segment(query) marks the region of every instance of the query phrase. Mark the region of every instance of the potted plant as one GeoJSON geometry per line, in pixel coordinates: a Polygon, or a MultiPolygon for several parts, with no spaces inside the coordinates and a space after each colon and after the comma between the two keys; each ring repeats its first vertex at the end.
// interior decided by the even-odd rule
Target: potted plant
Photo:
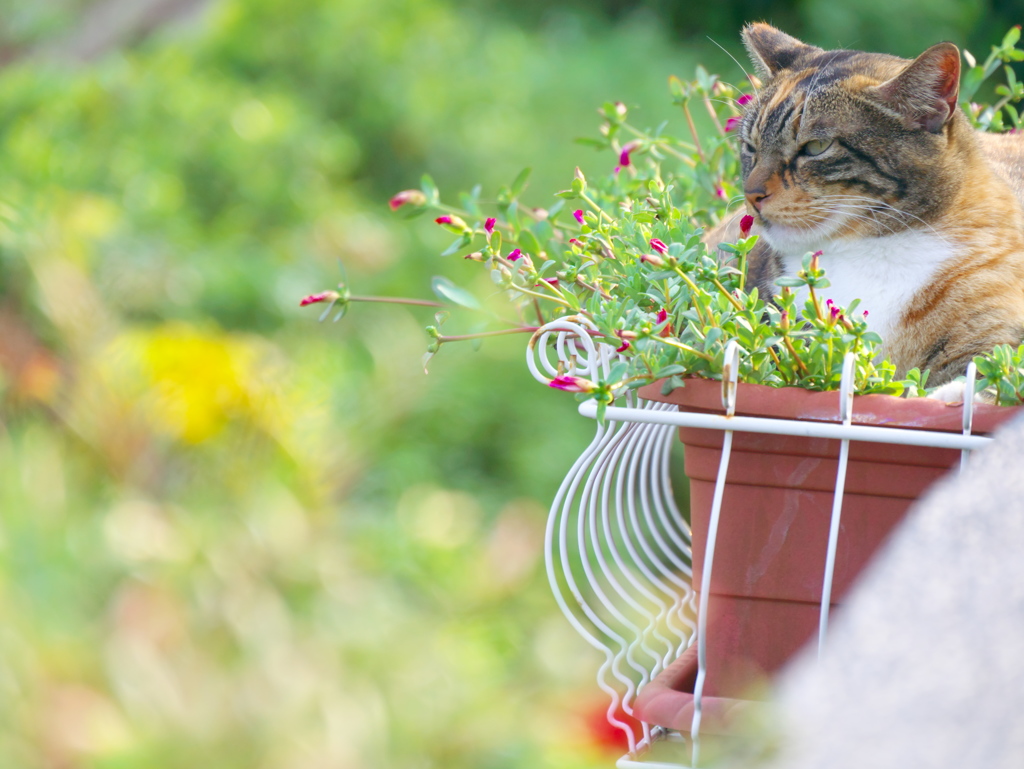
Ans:
{"type": "MultiPolygon", "coordinates": [[[[828,297],[829,283],[817,254],[808,254],[798,275],[787,279],[773,298],[748,285],[748,258],[757,241],[750,216],[740,219],[736,242],[723,245],[726,261],[708,252],[701,235],[724,215],[739,186],[740,168],[733,132],[754,85],[749,80],[736,89],[699,67],[692,83],[670,78],[670,89],[688,134],[685,139],[633,125],[622,102],[604,104],[600,136],[586,142],[609,156],[609,174],[595,181],[578,170],[554,203],[542,209],[525,204],[528,170],[486,204],[479,188],[461,196],[459,207],[446,204],[431,178],[391,198],[391,209],[410,218],[431,212],[435,223],[456,236],[446,253],[484,266],[496,288],[485,298],[444,276],[433,279],[436,301],[357,297],[346,285],[306,297],[301,304],[327,304],[323,318],[336,309],[338,318],[357,301],[413,301],[441,308],[429,332],[428,360],[450,341],[520,333],[535,339],[546,323],[575,318],[616,355],[601,377],[585,379],[566,369],[549,378],[548,385],[597,402],[598,418],[623,392],[640,388],[645,399],[666,399],[689,411],[720,410],[719,390],[728,342],[741,345],[739,413],[816,420],[838,420],[838,389],[847,356],[852,354],[856,420],[929,429],[959,430],[960,411],[926,398],[927,373],[913,370],[898,378],[895,367],[879,357],[881,340],[856,302],[841,308],[828,297]],[[486,330],[455,334],[445,331],[453,308],[506,317],[510,306],[517,316],[486,330]]],[[[778,438],[750,434],[736,439],[737,479],[727,488],[725,505],[730,511],[719,547],[727,553],[713,589],[721,612],[712,621],[720,639],[709,661],[708,695],[740,695],[754,672],[773,672],[816,626],[823,559],[806,553],[824,547],[835,476],[836,441],[778,438]]],[[[908,505],[958,458],[949,452],[873,445],[853,449],[835,595],[838,599],[908,505]]],[[[682,432],[691,483],[695,571],[701,570],[709,484],[713,485],[721,434],[686,428],[682,432]]],[[[1024,349],[1000,348],[976,360],[984,388],[992,388],[999,403],[1017,403],[1024,392],[1024,349]]],[[[681,727],[652,704],[656,695],[684,688],[694,670],[689,659],[680,659],[664,681],[649,687],[644,718],[681,727]]],[[[966,99],[1001,61],[1021,58],[1014,29],[987,61],[969,71],[963,94],[966,99]]],[[[1024,95],[1012,78],[1006,97],[994,108],[970,108],[974,122],[1001,131],[1005,114],[1018,128],[1018,114],[1009,106],[1024,95]]],[[[982,432],[992,429],[1008,412],[984,406],[976,419],[982,432]]]]}

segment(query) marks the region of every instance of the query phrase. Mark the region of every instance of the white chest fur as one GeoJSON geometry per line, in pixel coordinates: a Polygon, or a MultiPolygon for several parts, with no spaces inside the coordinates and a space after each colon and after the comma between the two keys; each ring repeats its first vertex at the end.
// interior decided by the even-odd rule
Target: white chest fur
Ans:
{"type": "MultiPolygon", "coordinates": [[[[855,240],[834,241],[822,245],[821,263],[832,286],[818,293],[821,299],[830,299],[845,308],[855,299],[861,300],[857,313],[868,310],[869,328],[887,339],[910,301],[932,279],[940,265],[956,254],[956,245],[931,232],[907,231],[891,235],[855,240]]],[[[782,255],[786,275],[793,276],[802,268],[803,252],[782,255]]],[[[798,296],[798,306],[802,307],[807,292],[805,288],[798,296]]],[[[769,244],[773,240],[768,233],[769,244]]]]}

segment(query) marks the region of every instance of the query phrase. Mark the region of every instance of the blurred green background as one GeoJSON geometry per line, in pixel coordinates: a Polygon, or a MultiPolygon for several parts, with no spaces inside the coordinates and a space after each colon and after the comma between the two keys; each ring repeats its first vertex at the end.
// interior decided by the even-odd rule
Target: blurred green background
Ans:
{"type": "Polygon", "coordinates": [[[981,53],[1024,13],[1004,0],[729,1],[701,4],[652,0],[138,0],[3,0],[0,5],[0,767],[277,769],[609,767],[621,748],[601,725],[605,703],[591,681],[600,659],[569,629],[546,591],[541,552],[546,505],[593,430],[568,397],[537,385],[523,366],[523,338],[502,338],[480,348],[446,346],[425,376],[420,363],[431,312],[392,306],[357,305],[342,322],[317,324],[318,309],[299,310],[298,298],[347,280],[357,293],[427,297],[430,276],[443,272],[462,284],[479,280],[477,264],[436,256],[451,239],[426,219],[407,222],[388,211],[387,199],[429,171],[448,195],[482,181],[485,199],[527,165],[535,169],[529,196],[540,206],[570,181],[574,166],[606,174],[616,162],[571,142],[596,130],[599,104],[621,99],[641,126],[676,119],[666,91],[667,75],[691,76],[698,60],[733,82],[743,75],[709,36],[742,60],[737,28],[746,20],[768,19],[813,42],[913,54],[944,38],[981,53]]]}

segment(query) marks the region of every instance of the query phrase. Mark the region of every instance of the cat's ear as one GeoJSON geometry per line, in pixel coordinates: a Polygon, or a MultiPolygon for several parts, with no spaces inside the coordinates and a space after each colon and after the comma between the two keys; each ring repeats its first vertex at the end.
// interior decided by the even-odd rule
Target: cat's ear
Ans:
{"type": "Polygon", "coordinates": [[[952,43],[944,42],[931,47],[919,56],[899,75],[880,85],[867,89],[868,93],[879,99],[887,106],[900,114],[908,128],[923,129],[933,133],[941,131],[957,109],[960,73],[960,52],[952,43]]]}
{"type": "Polygon", "coordinates": [[[754,23],[746,26],[742,32],[742,40],[759,75],[764,79],[769,79],[781,70],[792,68],[796,61],[809,54],[821,53],[821,49],[806,44],[765,23],[754,23]]]}

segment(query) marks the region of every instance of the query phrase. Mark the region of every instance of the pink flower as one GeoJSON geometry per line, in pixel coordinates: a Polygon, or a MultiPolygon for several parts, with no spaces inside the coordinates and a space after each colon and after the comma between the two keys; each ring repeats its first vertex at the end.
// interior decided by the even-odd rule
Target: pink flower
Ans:
{"type": "Polygon", "coordinates": [[[452,217],[449,215],[443,215],[435,219],[435,223],[444,225],[445,224],[452,224],[452,217]]]}
{"type": "Polygon", "coordinates": [[[485,232],[489,235],[493,233],[495,226],[496,222],[496,218],[487,218],[484,226],[485,232]]]}
{"type": "Polygon", "coordinates": [[[587,379],[579,377],[566,375],[554,378],[549,383],[550,387],[568,392],[581,393],[590,393],[594,392],[599,388],[596,384],[587,379]]]}
{"type": "Polygon", "coordinates": [[[389,201],[389,205],[392,210],[396,210],[406,203],[417,206],[421,206],[425,204],[427,200],[426,195],[419,190],[404,190],[394,195],[389,201]]]}
{"type": "Polygon", "coordinates": [[[573,212],[573,214],[578,223],[582,225],[584,222],[584,214],[582,210],[579,209],[573,212]]]}
{"type": "Polygon", "coordinates": [[[744,238],[748,237],[754,222],[754,219],[752,215],[744,215],[740,220],[740,235],[744,238]]]}
{"type": "Polygon", "coordinates": [[[738,117],[731,117],[726,120],[724,128],[725,132],[731,132],[735,130],[742,122],[742,118],[738,117]]]}
{"type": "MultiPolygon", "coordinates": [[[[552,286],[556,286],[560,283],[558,278],[543,278],[542,281],[552,286]]],[[[541,285],[541,283],[538,283],[533,285],[537,287],[541,285]]]]}
{"type": "Polygon", "coordinates": [[[621,330],[616,330],[616,335],[622,343],[620,347],[616,348],[616,352],[623,352],[631,346],[631,341],[636,339],[638,336],[636,332],[621,330]]]}
{"type": "Polygon", "coordinates": [[[755,97],[751,94],[742,94],[736,101],[739,106],[743,107],[750,103],[755,97]]]}
{"type": "Polygon", "coordinates": [[[727,199],[727,195],[725,190],[722,185],[718,185],[715,189],[715,195],[723,200],[727,199]]]}
{"type": "Polygon", "coordinates": [[[864,310],[863,313],[863,317],[867,318],[869,314],[870,313],[866,310],[864,310]]]}
{"type": "Polygon", "coordinates": [[[507,259],[510,261],[515,261],[520,258],[522,254],[520,249],[516,248],[508,255],[507,259]]]}
{"type": "Polygon", "coordinates": [[[340,298],[340,294],[335,291],[325,291],[318,293],[304,297],[300,302],[300,308],[311,304],[326,302],[333,302],[340,298]]]}
{"type": "MultiPolygon", "coordinates": [[[[660,337],[670,337],[673,333],[672,323],[667,323],[660,333],[660,337]]],[[[659,325],[666,322],[668,319],[668,312],[663,308],[658,313],[657,318],[657,322],[659,325]]]]}
{"type": "Polygon", "coordinates": [[[642,144],[640,140],[635,140],[628,143],[622,147],[619,158],[619,166],[616,171],[623,167],[628,167],[631,163],[630,157],[631,153],[638,149],[642,144]]]}
{"type": "Polygon", "coordinates": [[[579,240],[575,238],[570,238],[568,242],[571,245],[579,245],[579,240]]]}
{"type": "Polygon", "coordinates": [[[663,255],[667,253],[668,248],[666,244],[659,239],[655,238],[651,238],[650,243],[651,248],[663,255]]]}

